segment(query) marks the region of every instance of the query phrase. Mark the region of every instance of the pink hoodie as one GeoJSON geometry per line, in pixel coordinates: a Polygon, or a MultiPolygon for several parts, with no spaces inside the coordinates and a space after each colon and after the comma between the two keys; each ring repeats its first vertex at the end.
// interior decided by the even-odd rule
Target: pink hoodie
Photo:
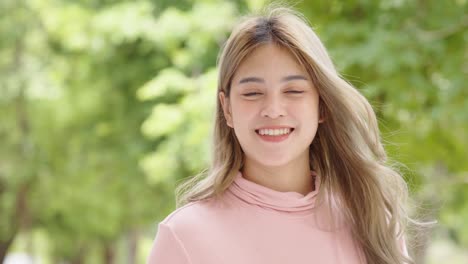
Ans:
{"type": "Polygon", "coordinates": [[[320,184],[320,178],[314,172],[316,189],[305,196],[296,192],[281,192],[273,190],[245,179],[239,171],[234,181],[220,200],[211,199],[203,201],[192,202],[174,211],[159,224],[157,234],[147,261],[148,264],[273,264],[295,263],[360,264],[365,263],[362,253],[353,240],[345,221],[341,221],[337,228],[330,228],[332,220],[339,217],[330,218],[325,206],[316,204],[316,198],[320,184]]]}

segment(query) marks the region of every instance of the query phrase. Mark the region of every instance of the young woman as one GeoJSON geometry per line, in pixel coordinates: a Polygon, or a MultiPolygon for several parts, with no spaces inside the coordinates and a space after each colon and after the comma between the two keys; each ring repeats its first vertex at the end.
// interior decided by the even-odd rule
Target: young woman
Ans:
{"type": "Polygon", "coordinates": [[[196,176],[178,189],[179,208],[160,223],[147,263],[196,264],[250,264],[303,263],[352,264],[356,263],[383,264],[410,263],[403,237],[406,215],[402,205],[407,195],[406,185],[401,176],[386,163],[386,154],[380,140],[376,116],[367,100],[351,85],[340,77],[319,38],[298,13],[286,8],[274,8],[261,15],[247,17],[236,26],[224,47],[219,60],[219,78],[216,117],[214,127],[214,151],[213,162],[208,173],[196,176]]]}

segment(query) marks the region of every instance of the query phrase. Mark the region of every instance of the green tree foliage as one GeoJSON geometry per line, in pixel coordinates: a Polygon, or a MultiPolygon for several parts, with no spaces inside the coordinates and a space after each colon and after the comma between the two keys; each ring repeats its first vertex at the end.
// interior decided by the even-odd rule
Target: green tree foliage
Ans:
{"type": "Polygon", "coordinates": [[[142,131],[147,137],[159,142],[154,152],[144,158],[141,162],[142,167],[152,182],[172,181],[179,178],[194,174],[204,169],[208,164],[210,155],[209,150],[209,138],[215,102],[217,82],[215,66],[217,54],[236,18],[236,6],[230,2],[215,1],[207,3],[195,3],[191,10],[185,12],[171,8],[166,9],[159,17],[158,24],[163,35],[167,36],[166,41],[160,41],[162,47],[170,57],[171,64],[161,71],[138,90],[138,97],[143,101],[151,101],[155,105],[147,120],[142,125],[142,131]],[[182,29],[174,34],[174,29],[182,29]]]}
{"type": "Polygon", "coordinates": [[[109,244],[127,233],[132,233],[153,222],[170,204],[167,193],[170,188],[162,184],[149,184],[138,163],[142,156],[151,149],[152,143],[144,139],[140,131],[140,126],[152,106],[138,101],[135,94],[137,89],[159,69],[168,63],[166,58],[155,54],[163,54],[142,34],[148,34],[153,25],[140,26],[149,23],[156,24],[153,5],[143,2],[91,6],[78,2],[11,1],[2,3],[1,38],[2,42],[1,131],[2,138],[1,159],[1,234],[2,249],[6,250],[20,229],[27,230],[38,228],[45,229],[52,243],[56,258],[80,261],[91,247],[109,248],[109,244]],[[121,18],[127,19],[132,25],[122,24],[121,18]],[[141,28],[140,33],[132,31],[137,25],[141,28]]]}

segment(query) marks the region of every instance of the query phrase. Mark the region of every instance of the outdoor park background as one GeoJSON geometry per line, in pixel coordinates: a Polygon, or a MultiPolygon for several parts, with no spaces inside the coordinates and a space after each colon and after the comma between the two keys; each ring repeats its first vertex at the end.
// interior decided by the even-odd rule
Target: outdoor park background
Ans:
{"type": "MultiPolygon", "coordinates": [[[[156,231],[156,224],[174,209],[173,189],[178,181],[205,168],[209,161],[209,146],[216,87],[216,57],[233,24],[240,15],[263,6],[265,1],[168,0],[138,1],[87,0],[0,0],[0,264],[7,253],[7,263],[144,263],[156,231]]],[[[391,159],[403,163],[401,169],[410,187],[413,213],[421,219],[436,219],[440,222],[416,244],[410,240],[408,244],[419,263],[468,263],[468,79],[468,5],[466,0],[355,0],[345,1],[329,0],[325,1],[297,1],[296,8],[305,14],[329,50],[340,72],[366,95],[377,112],[384,140],[391,159]]]]}

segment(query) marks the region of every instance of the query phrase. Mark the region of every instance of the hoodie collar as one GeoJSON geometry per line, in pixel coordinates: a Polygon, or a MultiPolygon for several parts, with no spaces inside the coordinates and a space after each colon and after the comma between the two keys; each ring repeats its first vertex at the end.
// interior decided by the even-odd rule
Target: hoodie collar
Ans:
{"type": "Polygon", "coordinates": [[[243,201],[249,204],[284,212],[292,213],[296,213],[308,211],[314,208],[315,206],[316,197],[320,189],[320,177],[313,171],[311,171],[311,177],[315,177],[315,189],[307,194],[305,195],[295,192],[282,192],[274,190],[245,179],[240,171],[239,171],[229,189],[230,192],[243,201]]]}

